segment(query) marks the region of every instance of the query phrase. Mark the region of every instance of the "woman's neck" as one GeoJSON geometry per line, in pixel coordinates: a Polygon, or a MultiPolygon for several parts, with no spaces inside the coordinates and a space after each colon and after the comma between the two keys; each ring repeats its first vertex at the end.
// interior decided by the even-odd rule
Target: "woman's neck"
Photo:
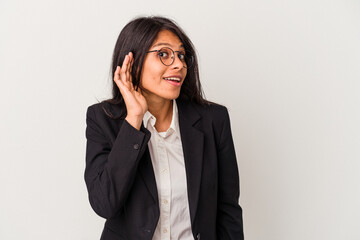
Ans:
{"type": "Polygon", "coordinates": [[[147,99],[148,109],[148,110],[156,119],[155,127],[158,132],[162,132],[167,130],[170,126],[172,120],[173,104],[173,100],[169,100],[161,99],[162,100],[147,99]]]}

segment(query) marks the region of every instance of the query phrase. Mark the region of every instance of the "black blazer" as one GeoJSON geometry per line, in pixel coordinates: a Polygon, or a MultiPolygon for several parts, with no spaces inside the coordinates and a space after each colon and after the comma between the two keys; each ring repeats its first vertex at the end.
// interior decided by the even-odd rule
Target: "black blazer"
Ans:
{"type": "MultiPolygon", "coordinates": [[[[87,141],[85,179],[88,191],[90,204],[96,213],[102,217],[107,219],[104,228],[101,239],[106,240],[141,240],[152,239],[160,214],[158,196],[154,172],[147,144],[152,134],[142,125],[140,131],[136,129],[123,119],[111,119],[105,113],[102,106],[115,117],[119,117],[121,110],[118,106],[105,103],[99,103],[89,107],[87,111],[87,124],[86,133],[87,141]]],[[[179,126],[183,148],[187,181],[188,197],[192,230],[195,239],[212,240],[243,240],[242,210],[238,203],[239,195],[239,180],[237,164],[230,126],[229,114],[224,106],[213,104],[205,107],[192,103],[176,100],[179,114],[179,126]]]]}

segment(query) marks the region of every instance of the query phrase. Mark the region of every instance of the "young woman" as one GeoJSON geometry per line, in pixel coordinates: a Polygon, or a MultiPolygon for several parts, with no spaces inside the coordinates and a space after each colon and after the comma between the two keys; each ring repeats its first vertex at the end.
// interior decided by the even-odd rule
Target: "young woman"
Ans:
{"type": "Polygon", "coordinates": [[[197,58],[192,43],[183,31],[171,20],[161,17],[142,17],[135,19],[126,25],[119,35],[113,54],[112,70],[113,74],[113,97],[106,101],[90,106],[87,111],[87,124],[86,133],[87,141],[85,179],[89,195],[90,203],[95,212],[106,220],[101,239],[108,240],[132,240],[155,239],[182,240],[199,239],[210,240],[243,239],[242,210],[238,203],[239,197],[239,176],[227,109],[223,106],[204,100],[199,79],[197,58]]]}

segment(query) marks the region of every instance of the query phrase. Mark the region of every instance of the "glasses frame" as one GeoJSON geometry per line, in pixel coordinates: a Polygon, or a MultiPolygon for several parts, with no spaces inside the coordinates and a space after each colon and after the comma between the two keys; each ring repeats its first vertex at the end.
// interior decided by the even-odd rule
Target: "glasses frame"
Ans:
{"type": "Polygon", "coordinates": [[[159,58],[163,65],[167,66],[171,66],[174,63],[175,59],[175,52],[180,53],[184,51],[185,51],[185,59],[183,62],[179,57],[178,57],[181,62],[185,63],[186,64],[182,66],[185,68],[190,68],[193,63],[193,57],[190,51],[186,50],[179,51],[175,51],[172,49],[168,47],[162,47],[161,49],[157,50],[152,50],[147,52],[147,53],[156,52],[160,53],[162,49],[166,48],[171,50],[172,54],[171,59],[172,57],[172,62],[168,65],[164,63],[161,57],[159,55],[159,58]],[[186,60],[186,59],[188,59],[188,63],[186,60]]]}

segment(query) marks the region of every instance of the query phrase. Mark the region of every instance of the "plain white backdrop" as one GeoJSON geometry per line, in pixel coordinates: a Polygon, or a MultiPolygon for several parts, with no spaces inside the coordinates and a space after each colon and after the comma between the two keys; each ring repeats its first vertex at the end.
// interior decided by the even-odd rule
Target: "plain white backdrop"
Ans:
{"type": "Polygon", "coordinates": [[[245,236],[247,240],[360,240],[360,41],[360,2],[356,0],[297,0],[179,1],[98,1],[0,0],[0,7],[0,193],[0,239],[9,240],[21,239],[54,240],[74,239],[91,240],[99,239],[104,221],[93,212],[89,204],[83,176],[85,164],[85,115],[87,106],[109,97],[111,84],[110,71],[111,56],[118,34],[128,21],[137,16],[161,15],[174,19],[185,31],[193,42],[199,55],[201,80],[208,99],[226,105],[229,110],[240,172],[241,188],[240,204],[243,208],[245,236]]]}

